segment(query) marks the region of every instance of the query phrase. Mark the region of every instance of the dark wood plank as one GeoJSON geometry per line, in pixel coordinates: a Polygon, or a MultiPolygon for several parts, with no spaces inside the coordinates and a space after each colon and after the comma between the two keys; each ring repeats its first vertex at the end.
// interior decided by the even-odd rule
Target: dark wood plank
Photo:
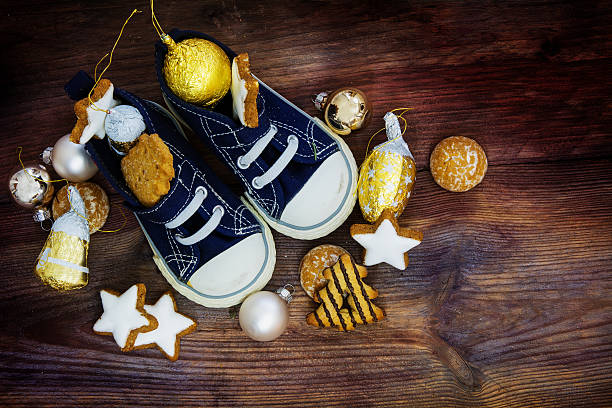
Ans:
{"type": "MultiPolygon", "coordinates": [[[[254,73],[311,114],[310,94],[350,83],[367,91],[377,114],[368,128],[348,138],[358,163],[363,157],[369,135],[380,127],[385,110],[409,105],[409,139],[419,168],[415,192],[399,224],[423,230],[426,240],[411,252],[406,272],[383,266],[372,267],[366,281],[381,292],[376,303],[386,310],[386,320],[348,334],[308,327],[303,319],[316,306],[299,288],[290,307],[291,319],[287,333],[271,344],[248,341],[227,309],[207,309],[176,295],[179,310],[198,319],[198,331],[184,338],[179,361],[171,364],[153,349],[121,354],[108,338],[92,334],[91,327],[101,310],[98,293],[101,288],[125,289],[137,281],[146,283],[150,301],[170,288],[152,262],[150,250],[132,214],[119,234],[94,234],[90,248],[91,284],[75,293],[59,293],[41,285],[31,271],[46,235],[12,204],[5,189],[0,192],[0,258],[3,262],[0,310],[0,402],[4,406],[408,406],[568,406],[612,406],[612,212],[612,139],[610,135],[610,6],[604,2],[553,3],[549,2],[447,2],[421,4],[329,3],[161,2],[155,6],[163,26],[203,30],[236,49],[250,52],[254,73]],[[457,133],[475,137],[485,147],[491,167],[483,183],[471,192],[456,195],[438,188],[428,171],[429,152],[442,137],[457,133]]],[[[73,127],[72,103],[63,95],[63,83],[80,68],[90,70],[111,45],[118,28],[134,6],[117,1],[91,3],[29,2],[1,4],[3,53],[0,127],[6,133],[0,151],[0,170],[5,176],[16,163],[16,145],[24,146],[24,158],[31,159],[73,127]]],[[[108,75],[115,83],[141,96],[161,102],[152,59],[154,36],[147,10],[127,27],[108,75]]],[[[309,243],[274,234],[279,260],[269,290],[286,283],[299,284],[297,269],[301,258],[314,244],[341,244],[360,260],[360,247],[348,236],[349,225],[363,221],[357,208],[344,225],[327,237],[309,243]]],[[[99,174],[94,180],[104,186],[113,201],[109,225],[121,225],[121,200],[99,174]]],[[[232,175],[196,142],[199,150],[236,191],[240,190],[232,175]]]]}

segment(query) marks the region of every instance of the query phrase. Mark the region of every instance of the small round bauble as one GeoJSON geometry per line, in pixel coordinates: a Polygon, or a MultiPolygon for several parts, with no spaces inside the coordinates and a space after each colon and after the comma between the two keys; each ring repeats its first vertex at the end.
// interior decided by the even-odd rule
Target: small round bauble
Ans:
{"type": "Polygon", "coordinates": [[[199,38],[191,38],[175,43],[170,36],[165,35],[162,39],[168,48],[163,67],[163,72],[167,85],[180,98],[187,102],[207,107],[213,107],[228,92],[231,81],[231,67],[229,59],[225,52],[213,42],[199,38]]]}
{"type": "Polygon", "coordinates": [[[288,324],[289,314],[287,302],[277,294],[269,291],[260,291],[250,295],[245,299],[240,308],[239,315],[239,322],[242,329],[251,339],[258,341],[271,341],[283,334],[288,324]]]}
{"type": "Polygon", "coordinates": [[[470,190],[482,181],[486,173],[488,165],[486,155],[482,147],[475,140],[461,136],[454,136],[442,140],[434,149],[430,157],[430,167],[432,175],[437,184],[443,188],[453,192],[464,192],[470,190]]]}
{"type": "Polygon", "coordinates": [[[57,174],[71,182],[80,182],[88,180],[96,174],[98,170],[97,166],[85,149],[83,145],[74,143],[70,141],[70,133],[58,139],[52,150],[50,157],[51,163],[57,174]]]}
{"type": "Polygon", "coordinates": [[[111,109],[105,120],[105,131],[112,149],[120,155],[125,155],[136,143],[139,136],[144,132],[146,128],[143,117],[135,107],[128,105],[120,105],[111,109]]]}
{"type": "Polygon", "coordinates": [[[20,167],[13,172],[8,181],[9,192],[15,203],[24,208],[29,209],[34,209],[38,207],[44,206],[50,202],[53,197],[54,188],[51,182],[51,178],[47,169],[44,165],[34,162],[24,163],[24,168],[20,167]]]}
{"type": "MultiPolygon", "coordinates": [[[[88,221],[90,235],[101,229],[108,217],[110,206],[108,197],[104,190],[97,184],[90,182],[83,182],[74,184],[85,205],[85,215],[88,221]]],[[[61,188],[57,193],[53,201],[52,207],[53,217],[56,221],[62,215],[70,210],[70,204],[68,200],[68,185],[61,188]]]]}
{"type": "Polygon", "coordinates": [[[342,135],[349,135],[351,131],[361,129],[367,125],[372,114],[372,107],[364,92],[356,88],[348,87],[344,87],[330,93],[323,92],[315,96],[313,100],[316,107],[323,111],[324,120],[328,127],[336,133],[342,135]]]}

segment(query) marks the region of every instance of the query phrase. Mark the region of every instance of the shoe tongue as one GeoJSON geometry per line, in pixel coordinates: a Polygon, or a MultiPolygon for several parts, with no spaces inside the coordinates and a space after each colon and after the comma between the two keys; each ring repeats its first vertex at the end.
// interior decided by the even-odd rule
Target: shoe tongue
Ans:
{"type": "Polygon", "coordinates": [[[217,108],[209,113],[209,119],[221,123],[226,127],[227,131],[213,136],[214,142],[218,147],[225,148],[236,148],[237,144],[251,144],[266,134],[270,127],[270,121],[265,108],[265,104],[262,97],[258,96],[257,100],[258,110],[258,127],[254,128],[250,128],[242,125],[238,119],[232,118],[231,109],[227,107],[225,101],[228,98],[227,95],[217,108]]]}

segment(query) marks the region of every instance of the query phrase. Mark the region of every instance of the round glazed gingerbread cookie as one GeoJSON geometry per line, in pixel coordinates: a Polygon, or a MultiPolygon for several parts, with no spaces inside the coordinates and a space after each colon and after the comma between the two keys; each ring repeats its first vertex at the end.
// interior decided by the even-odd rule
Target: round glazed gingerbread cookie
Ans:
{"type": "MultiPolygon", "coordinates": [[[[74,184],[82,198],[85,204],[89,226],[90,235],[102,228],[108,216],[110,206],[108,197],[104,190],[97,184],[90,182],[83,182],[74,184]]],[[[68,184],[59,190],[54,199],[52,206],[53,218],[56,219],[65,213],[69,211],[70,207],[68,200],[67,188],[68,184]]]]}
{"type": "Polygon", "coordinates": [[[443,188],[455,192],[462,192],[470,190],[481,182],[485,175],[488,166],[486,154],[480,145],[472,139],[461,136],[454,136],[442,140],[434,149],[430,157],[430,167],[432,175],[437,184],[443,188]]]}
{"type": "Polygon", "coordinates": [[[315,247],[308,252],[302,259],[300,266],[300,275],[301,285],[309,297],[313,298],[314,293],[326,286],[327,282],[323,277],[322,273],[325,269],[334,265],[343,254],[348,253],[346,250],[338,246],[326,244],[315,247]]]}

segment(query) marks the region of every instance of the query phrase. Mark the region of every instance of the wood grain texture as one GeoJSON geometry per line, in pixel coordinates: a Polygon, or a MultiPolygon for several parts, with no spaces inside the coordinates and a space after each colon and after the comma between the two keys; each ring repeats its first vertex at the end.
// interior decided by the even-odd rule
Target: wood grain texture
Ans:
{"type": "MultiPolygon", "coordinates": [[[[434,1],[425,3],[325,2],[158,1],[155,9],[163,26],[205,31],[238,51],[249,51],[253,73],[308,112],[316,114],[310,102],[311,93],[348,84],[365,90],[376,111],[371,126],[347,138],[358,162],[362,160],[369,136],[382,125],[382,115],[393,107],[410,106],[408,137],[419,169],[414,193],[399,224],[424,231],[424,242],[410,252],[409,268],[402,272],[383,265],[371,267],[366,281],[380,292],[375,304],[386,310],[387,319],[347,334],[307,326],[303,318],[316,306],[299,288],[291,305],[288,331],[273,343],[252,343],[226,309],[207,309],[176,295],[178,310],[198,320],[198,331],[183,338],[179,361],[170,363],[155,349],[122,354],[109,338],[92,334],[92,325],[102,311],[97,291],[106,288],[122,291],[138,281],[146,284],[150,303],[170,288],[151,260],[152,254],[132,214],[119,233],[93,235],[89,253],[90,284],[74,293],[60,293],[40,284],[32,269],[46,236],[10,199],[5,188],[0,191],[0,278],[0,403],[4,406],[253,406],[592,407],[612,406],[612,164],[610,55],[612,6],[605,2],[476,2],[434,1]],[[430,151],[443,137],[458,134],[474,137],[486,149],[490,166],[484,181],[469,193],[453,194],[437,187],[427,169],[430,151]]],[[[145,1],[68,2],[2,2],[2,75],[0,172],[5,179],[16,165],[16,146],[24,146],[24,159],[35,159],[39,152],[74,126],[72,103],[63,93],[63,84],[79,69],[89,70],[109,50],[124,19],[135,6],[145,11],[128,25],[107,75],[115,84],[138,95],[162,103],[153,65],[154,34],[145,1]]],[[[301,257],[313,246],[324,243],[340,244],[359,260],[361,250],[348,234],[350,224],[364,222],[357,208],[342,227],[325,238],[309,243],[274,234],[279,259],[268,290],[289,283],[299,285],[298,267],[301,257]]],[[[93,179],[107,190],[113,205],[107,227],[121,225],[121,199],[99,175],[93,179]]],[[[234,177],[196,140],[194,146],[236,192],[240,191],[234,177]]]]}

